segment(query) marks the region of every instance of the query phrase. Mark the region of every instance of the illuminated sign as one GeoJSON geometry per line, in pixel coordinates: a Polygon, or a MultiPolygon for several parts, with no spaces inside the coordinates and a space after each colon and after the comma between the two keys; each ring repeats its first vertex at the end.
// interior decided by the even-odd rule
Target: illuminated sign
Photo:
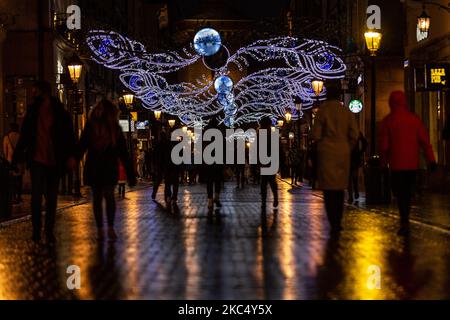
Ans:
{"type": "Polygon", "coordinates": [[[349,104],[349,108],[351,112],[356,114],[361,112],[363,108],[363,103],[359,100],[352,100],[349,104]]]}
{"type": "Polygon", "coordinates": [[[147,119],[146,121],[140,122],[136,122],[136,129],[139,130],[145,130],[147,129],[149,125],[149,121],[147,119]]]}
{"type": "Polygon", "coordinates": [[[436,90],[440,90],[449,88],[448,82],[449,68],[449,64],[427,64],[426,67],[426,89],[431,91],[436,90]]]}

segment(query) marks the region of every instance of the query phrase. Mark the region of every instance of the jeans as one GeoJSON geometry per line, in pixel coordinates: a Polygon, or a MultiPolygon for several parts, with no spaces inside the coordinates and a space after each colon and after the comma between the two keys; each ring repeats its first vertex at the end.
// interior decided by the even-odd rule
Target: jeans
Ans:
{"type": "Polygon", "coordinates": [[[401,221],[402,224],[407,224],[409,221],[410,210],[412,197],[417,175],[417,171],[392,171],[391,175],[392,181],[392,186],[393,192],[397,200],[401,221]]]}
{"type": "Polygon", "coordinates": [[[103,200],[104,198],[106,203],[106,207],[107,219],[108,227],[113,227],[115,218],[116,206],[114,194],[115,186],[111,185],[112,186],[92,186],[93,202],[93,209],[96,222],[97,228],[103,228],[103,200]]]}
{"type": "Polygon", "coordinates": [[[343,215],[344,206],[344,202],[345,192],[340,190],[324,190],[323,192],[324,196],[324,200],[327,214],[329,222],[332,228],[340,228],[343,215]]]}
{"type": "Polygon", "coordinates": [[[47,235],[52,235],[54,227],[57,204],[58,189],[59,183],[59,178],[56,167],[51,167],[35,162],[33,162],[31,166],[31,176],[32,192],[31,199],[32,219],[33,231],[34,235],[39,235],[41,231],[42,225],[41,219],[42,213],[42,199],[44,196],[46,205],[45,224],[45,231],[47,235]]]}
{"type": "Polygon", "coordinates": [[[275,203],[276,202],[278,202],[278,187],[275,175],[271,175],[265,176],[266,175],[261,175],[260,180],[261,178],[261,192],[262,202],[265,203],[267,198],[267,185],[269,184],[273,194],[275,203]]]}

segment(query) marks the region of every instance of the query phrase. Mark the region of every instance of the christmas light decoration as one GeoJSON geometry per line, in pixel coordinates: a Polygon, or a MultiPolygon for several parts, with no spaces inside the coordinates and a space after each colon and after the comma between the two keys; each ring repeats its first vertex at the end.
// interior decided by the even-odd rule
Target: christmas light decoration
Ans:
{"type": "Polygon", "coordinates": [[[95,30],[88,33],[87,42],[96,62],[110,69],[120,70],[120,80],[148,109],[161,112],[178,117],[182,123],[190,127],[203,127],[213,115],[228,127],[234,127],[249,123],[258,122],[264,117],[270,117],[275,121],[290,113],[293,120],[301,118],[304,110],[310,109],[315,101],[326,99],[326,87],[317,98],[312,86],[312,81],[319,79],[325,80],[343,78],[346,70],[343,60],[339,57],[340,49],[322,41],[289,37],[281,37],[265,40],[260,40],[238,50],[232,56],[222,43],[219,33],[212,29],[202,29],[197,34],[190,48],[184,48],[181,52],[147,53],[143,44],[111,31],[95,30]],[[206,73],[194,83],[182,83],[169,84],[163,75],[188,67],[202,59],[206,68],[215,71],[213,82],[208,78],[206,73]],[[262,69],[246,75],[234,84],[229,75],[230,66],[234,65],[243,72],[253,61],[261,65],[275,62],[282,63],[284,67],[262,69]],[[224,65],[216,70],[206,65],[204,57],[217,53],[222,46],[229,55],[224,65]],[[295,102],[301,100],[302,109],[298,111],[295,102]]]}

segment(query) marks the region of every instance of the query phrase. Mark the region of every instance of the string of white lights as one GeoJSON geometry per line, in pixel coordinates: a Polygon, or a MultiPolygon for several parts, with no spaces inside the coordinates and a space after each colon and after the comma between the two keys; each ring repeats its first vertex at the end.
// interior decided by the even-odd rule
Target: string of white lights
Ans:
{"type": "Polygon", "coordinates": [[[94,30],[88,34],[87,43],[96,62],[108,68],[122,71],[119,78],[126,88],[133,92],[146,108],[159,111],[179,117],[182,122],[190,126],[200,126],[206,124],[211,117],[215,116],[228,127],[240,126],[247,123],[257,122],[262,118],[268,116],[275,120],[283,117],[290,111],[294,120],[302,117],[303,111],[311,107],[315,101],[325,99],[326,89],[317,97],[310,82],[317,79],[325,80],[343,78],[346,70],[345,64],[339,56],[340,49],[325,42],[308,39],[298,39],[291,37],[281,37],[265,40],[260,40],[238,50],[234,54],[229,56],[224,66],[218,69],[213,82],[205,74],[194,83],[183,83],[169,84],[163,75],[188,67],[202,58],[215,54],[223,46],[218,32],[212,29],[202,29],[196,36],[191,49],[184,48],[181,54],[177,52],[150,54],[146,52],[144,45],[112,31],[94,30]],[[251,61],[284,63],[284,67],[263,69],[246,75],[235,84],[228,75],[231,63],[235,65],[242,71],[251,65],[251,61]],[[294,101],[301,99],[303,110],[297,111],[294,101]]]}

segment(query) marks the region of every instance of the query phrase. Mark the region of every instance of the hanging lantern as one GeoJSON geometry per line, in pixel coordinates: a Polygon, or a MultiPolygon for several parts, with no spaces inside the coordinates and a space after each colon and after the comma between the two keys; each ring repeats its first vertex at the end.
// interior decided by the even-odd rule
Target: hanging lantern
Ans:
{"type": "Polygon", "coordinates": [[[79,79],[81,76],[83,65],[83,64],[79,58],[74,54],[68,63],[68,68],[71,80],[75,83],[78,83],[79,79]]]}
{"type": "Polygon", "coordinates": [[[168,120],[168,123],[171,129],[172,128],[175,126],[176,122],[175,120],[171,119],[172,120],[168,120]]]}
{"type": "Polygon", "coordinates": [[[285,116],[287,123],[291,123],[290,122],[292,119],[292,114],[289,112],[287,112],[285,116]]]}
{"type": "Polygon", "coordinates": [[[282,120],[278,120],[278,122],[277,123],[279,128],[282,128],[284,125],[284,121],[282,120]]]}
{"type": "Polygon", "coordinates": [[[375,56],[380,47],[381,40],[382,38],[382,34],[377,31],[371,30],[365,33],[365,38],[367,47],[371,54],[371,56],[375,56]]]}
{"type": "Polygon", "coordinates": [[[324,86],[324,82],[321,80],[315,80],[311,82],[312,88],[313,89],[316,96],[318,96],[322,93],[324,86]]]}
{"type": "Polygon", "coordinates": [[[134,100],[134,97],[136,97],[132,94],[124,94],[123,97],[123,99],[126,105],[129,107],[133,104],[134,100]]]}
{"type": "Polygon", "coordinates": [[[155,119],[159,121],[161,118],[162,112],[160,111],[154,111],[154,113],[155,119]]]}
{"type": "Polygon", "coordinates": [[[430,21],[431,23],[430,17],[426,14],[425,9],[417,19],[418,23],[418,27],[421,33],[428,33],[430,26],[430,21]]]}

